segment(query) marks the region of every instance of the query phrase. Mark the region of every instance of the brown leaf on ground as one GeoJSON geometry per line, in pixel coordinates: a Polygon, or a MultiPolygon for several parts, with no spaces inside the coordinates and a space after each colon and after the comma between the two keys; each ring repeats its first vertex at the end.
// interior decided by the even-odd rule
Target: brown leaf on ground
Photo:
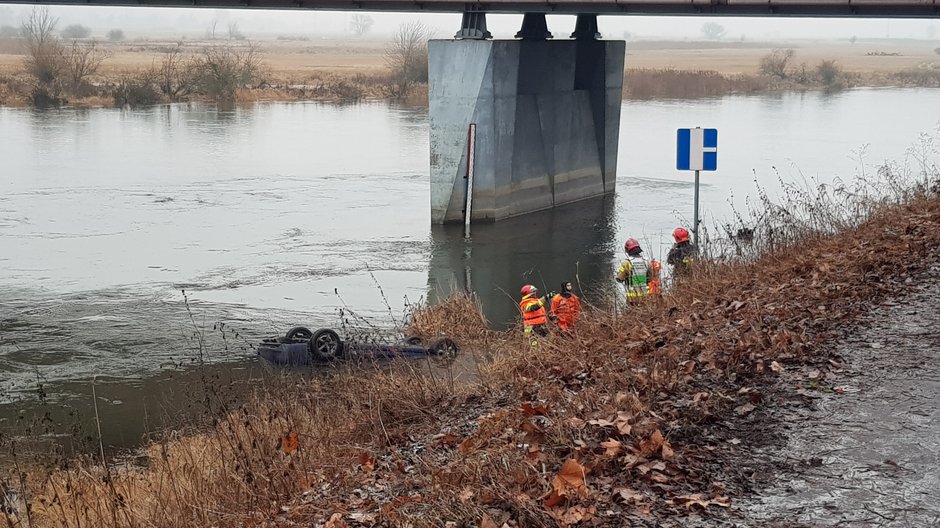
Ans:
{"type": "Polygon", "coordinates": [[[619,440],[609,439],[599,444],[606,449],[604,456],[615,457],[621,453],[623,448],[623,445],[619,440]]]}
{"type": "Polygon", "coordinates": [[[671,446],[671,445],[668,441],[664,441],[664,442],[661,448],[661,454],[662,458],[666,459],[670,459],[674,457],[674,451],[671,446]]]}
{"type": "Polygon", "coordinates": [[[285,453],[289,454],[295,452],[299,447],[299,438],[297,432],[291,432],[286,435],[280,439],[280,449],[285,453]]]}
{"type": "Polygon", "coordinates": [[[678,496],[673,498],[670,502],[679,505],[684,505],[688,508],[699,507],[706,510],[708,506],[713,505],[727,508],[730,507],[730,499],[725,496],[721,496],[713,498],[706,498],[701,494],[690,494],[692,495],[678,496]]]}
{"type": "Polygon", "coordinates": [[[665,440],[660,430],[656,429],[647,440],[642,441],[639,447],[641,457],[647,457],[659,451],[665,440]]]}
{"type": "Polygon", "coordinates": [[[739,416],[743,416],[748,414],[753,411],[756,407],[751,403],[747,403],[739,406],[734,409],[734,412],[739,416]]]}
{"type": "Polygon", "coordinates": [[[334,513],[324,525],[324,528],[348,528],[348,525],[343,518],[343,515],[340,513],[334,513]]]}
{"type": "Polygon", "coordinates": [[[568,508],[554,508],[550,510],[551,516],[557,520],[561,526],[573,526],[585,521],[592,519],[596,513],[596,507],[573,506],[568,508]]]}
{"type": "Polygon", "coordinates": [[[776,361],[772,361],[770,365],[771,370],[778,373],[783,371],[784,369],[785,368],[776,361]]]}
{"type": "Polygon", "coordinates": [[[369,472],[373,471],[376,460],[371,454],[365,451],[361,451],[359,455],[358,460],[359,464],[365,472],[369,472]]]}
{"type": "Polygon", "coordinates": [[[585,480],[588,470],[574,459],[568,459],[564,463],[552,481],[552,492],[549,497],[545,500],[545,506],[551,508],[563,502],[566,497],[572,496],[587,497],[589,493],[585,480]]]}
{"type": "Polygon", "coordinates": [[[521,412],[526,416],[547,416],[551,411],[550,407],[546,405],[539,404],[533,405],[529,402],[524,402],[521,407],[521,412]]]}
{"type": "Polygon", "coordinates": [[[616,488],[613,490],[615,495],[620,497],[624,502],[630,503],[636,501],[640,501],[645,498],[642,494],[631,488],[616,488]]]}
{"type": "Polygon", "coordinates": [[[614,421],[615,426],[621,435],[626,436],[630,435],[632,431],[632,427],[629,422],[634,418],[630,414],[624,411],[619,411],[617,417],[614,421]]]}
{"type": "Polygon", "coordinates": [[[615,425],[614,422],[604,419],[595,419],[587,422],[590,426],[591,425],[602,427],[611,427],[615,425]]]}

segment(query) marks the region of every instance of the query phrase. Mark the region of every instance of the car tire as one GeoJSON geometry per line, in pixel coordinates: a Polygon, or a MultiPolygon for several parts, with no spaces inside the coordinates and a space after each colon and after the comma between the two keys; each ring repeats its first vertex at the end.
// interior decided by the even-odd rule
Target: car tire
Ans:
{"type": "Polygon", "coordinates": [[[419,346],[423,344],[424,340],[419,336],[413,336],[413,335],[405,338],[404,342],[408,345],[419,346]]]}
{"type": "Polygon", "coordinates": [[[434,340],[430,345],[429,350],[432,355],[442,358],[455,358],[459,350],[456,344],[452,339],[445,337],[434,340]]]}
{"type": "Polygon", "coordinates": [[[290,329],[285,335],[285,339],[287,343],[292,343],[298,340],[308,340],[312,337],[312,333],[307,327],[298,326],[290,329]]]}
{"type": "Polygon", "coordinates": [[[309,341],[309,348],[310,352],[314,358],[323,361],[331,361],[340,356],[343,350],[343,344],[338,334],[334,331],[330,329],[320,329],[313,334],[309,341]]]}

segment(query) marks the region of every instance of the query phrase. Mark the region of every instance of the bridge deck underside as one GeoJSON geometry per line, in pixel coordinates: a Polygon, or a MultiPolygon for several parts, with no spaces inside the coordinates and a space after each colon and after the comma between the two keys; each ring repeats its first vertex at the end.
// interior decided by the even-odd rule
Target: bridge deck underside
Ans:
{"type": "MultiPolygon", "coordinates": [[[[542,13],[575,14],[587,13],[637,15],[774,16],[813,17],[877,17],[940,18],[940,0],[656,0],[488,0],[481,2],[470,2],[454,0],[83,0],[44,0],[40,2],[25,1],[25,3],[68,5],[180,7],[282,9],[396,11],[414,12],[419,11],[450,12],[478,11],[512,13],[538,12],[542,13]]],[[[24,3],[24,0],[0,0],[0,3],[24,3]]]]}

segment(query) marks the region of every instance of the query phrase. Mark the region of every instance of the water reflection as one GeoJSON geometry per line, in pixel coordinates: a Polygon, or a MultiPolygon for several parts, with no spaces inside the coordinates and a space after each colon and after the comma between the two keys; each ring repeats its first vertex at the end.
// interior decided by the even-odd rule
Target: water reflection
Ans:
{"type": "Polygon", "coordinates": [[[497,327],[512,325],[518,317],[518,290],[525,283],[534,284],[545,292],[558,289],[562,281],[572,281],[579,295],[590,295],[597,288],[609,283],[614,252],[615,219],[612,195],[579,202],[562,207],[492,224],[473,225],[470,239],[465,239],[463,226],[435,226],[431,229],[433,245],[428,274],[429,299],[433,302],[457,289],[472,291],[478,295],[487,319],[497,327]]]}

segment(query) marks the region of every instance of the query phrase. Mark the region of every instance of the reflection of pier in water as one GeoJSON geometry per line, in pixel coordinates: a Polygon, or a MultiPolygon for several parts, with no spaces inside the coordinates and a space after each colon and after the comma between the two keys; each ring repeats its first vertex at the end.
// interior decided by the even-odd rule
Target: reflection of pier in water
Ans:
{"type": "Polygon", "coordinates": [[[434,302],[456,289],[471,290],[479,296],[487,319],[497,327],[505,327],[518,319],[519,288],[526,283],[536,285],[544,293],[550,290],[559,290],[562,281],[573,281],[577,294],[590,296],[592,291],[610,281],[614,252],[613,238],[615,233],[613,207],[614,199],[610,195],[502,221],[497,224],[473,224],[469,241],[464,238],[463,225],[432,225],[433,246],[428,279],[430,300],[434,302]]]}

